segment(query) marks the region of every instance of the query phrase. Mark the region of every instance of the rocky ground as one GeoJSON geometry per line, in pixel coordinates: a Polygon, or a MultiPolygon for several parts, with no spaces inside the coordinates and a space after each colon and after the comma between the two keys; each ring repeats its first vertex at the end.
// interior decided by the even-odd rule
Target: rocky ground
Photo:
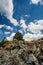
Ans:
{"type": "Polygon", "coordinates": [[[0,45],[0,65],[43,65],[43,40],[31,41],[32,42],[24,41],[19,41],[15,40],[11,42],[6,41],[1,47],[0,45]]]}

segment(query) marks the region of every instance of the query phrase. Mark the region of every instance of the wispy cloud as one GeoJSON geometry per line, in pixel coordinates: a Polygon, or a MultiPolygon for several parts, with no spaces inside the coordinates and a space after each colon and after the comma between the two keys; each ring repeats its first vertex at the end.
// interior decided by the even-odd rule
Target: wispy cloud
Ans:
{"type": "Polygon", "coordinates": [[[5,27],[7,30],[11,30],[12,32],[13,28],[13,27],[5,25],[5,27]]]}
{"type": "Polygon", "coordinates": [[[14,26],[18,25],[18,24],[17,20],[13,18],[13,0],[6,0],[8,1],[4,0],[0,0],[0,13],[5,16],[10,20],[10,24],[11,22],[14,26]]]}
{"type": "Polygon", "coordinates": [[[0,29],[4,27],[4,25],[0,25],[0,29]]]}
{"type": "Polygon", "coordinates": [[[27,27],[27,26],[24,19],[21,19],[20,22],[20,27],[24,29],[24,31],[27,27]]]}
{"type": "Polygon", "coordinates": [[[9,34],[11,33],[9,32],[4,32],[4,34],[8,35],[9,34]]]}
{"type": "Polygon", "coordinates": [[[6,30],[11,30],[12,32],[13,28],[13,27],[3,24],[4,25],[0,25],[0,29],[3,28],[8,29],[6,30]]]}

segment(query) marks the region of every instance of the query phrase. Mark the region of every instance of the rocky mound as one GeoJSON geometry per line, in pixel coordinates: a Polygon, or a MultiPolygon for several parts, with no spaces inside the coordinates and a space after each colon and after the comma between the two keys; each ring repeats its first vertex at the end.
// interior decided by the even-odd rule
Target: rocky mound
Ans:
{"type": "Polygon", "coordinates": [[[29,42],[27,41],[23,41],[19,40],[21,41],[15,40],[11,42],[7,41],[5,41],[3,45],[0,45],[0,65],[43,65],[43,40],[38,40],[29,42]]]}

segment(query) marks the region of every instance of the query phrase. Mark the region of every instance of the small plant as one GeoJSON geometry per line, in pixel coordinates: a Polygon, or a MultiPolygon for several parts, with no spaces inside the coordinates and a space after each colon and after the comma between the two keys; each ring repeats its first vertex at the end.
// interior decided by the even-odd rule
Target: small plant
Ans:
{"type": "Polygon", "coordinates": [[[14,37],[14,39],[21,40],[23,40],[23,37],[21,33],[19,32],[17,32],[14,37]]]}

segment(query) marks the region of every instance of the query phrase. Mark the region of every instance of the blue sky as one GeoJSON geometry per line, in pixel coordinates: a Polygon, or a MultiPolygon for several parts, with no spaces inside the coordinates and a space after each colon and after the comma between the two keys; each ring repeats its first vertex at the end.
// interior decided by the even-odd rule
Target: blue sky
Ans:
{"type": "Polygon", "coordinates": [[[22,33],[23,34],[23,38],[28,41],[33,40],[39,39],[39,38],[43,37],[43,0],[6,0],[8,1],[4,0],[0,0],[0,40],[4,39],[2,38],[6,36],[8,40],[9,39],[12,38],[13,35],[18,31],[22,33]],[[3,5],[2,6],[2,4],[3,4],[3,5]]]}

